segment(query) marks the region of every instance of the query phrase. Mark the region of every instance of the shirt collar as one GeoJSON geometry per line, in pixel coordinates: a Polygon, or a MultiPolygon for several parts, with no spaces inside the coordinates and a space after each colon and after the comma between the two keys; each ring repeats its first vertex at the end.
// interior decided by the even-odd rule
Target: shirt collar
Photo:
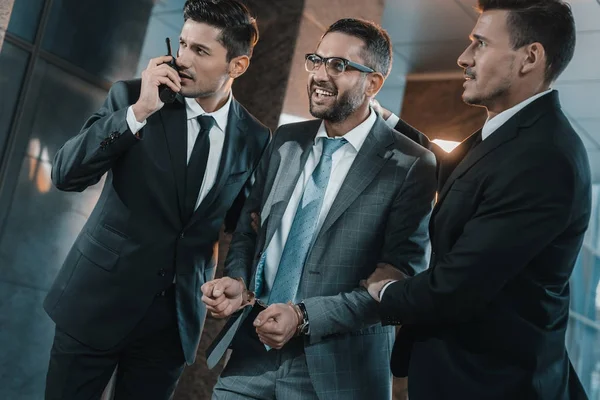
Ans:
{"type": "Polygon", "coordinates": [[[491,119],[487,119],[482,129],[482,140],[484,140],[488,137],[522,109],[534,101],[543,96],[553,91],[550,88],[549,90],[539,93],[506,110],[497,115],[491,119]]]}
{"type": "MultiPolygon", "coordinates": [[[[368,118],[360,124],[344,135],[343,138],[347,140],[357,152],[359,152],[367,136],[376,122],[377,116],[375,112],[370,108],[370,113],[368,118]]],[[[322,138],[326,138],[328,137],[325,126],[324,121],[323,121],[320,126],[316,135],[314,143],[315,145],[318,143],[317,139],[322,138]]]]}
{"type": "Polygon", "coordinates": [[[227,102],[219,109],[211,113],[206,113],[203,109],[197,102],[194,98],[185,98],[186,110],[188,120],[192,119],[196,119],[198,116],[203,115],[211,116],[214,118],[218,128],[225,132],[230,108],[233,96],[230,92],[227,102]]]}

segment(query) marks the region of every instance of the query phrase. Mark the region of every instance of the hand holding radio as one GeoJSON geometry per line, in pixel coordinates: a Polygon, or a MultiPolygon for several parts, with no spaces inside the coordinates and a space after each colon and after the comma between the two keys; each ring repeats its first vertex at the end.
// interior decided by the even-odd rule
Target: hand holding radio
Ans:
{"type": "Polygon", "coordinates": [[[138,100],[133,106],[133,111],[138,122],[142,122],[151,115],[162,108],[165,103],[170,103],[174,101],[177,93],[181,90],[181,79],[178,73],[174,58],[171,54],[170,41],[166,38],[168,55],[151,59],[147,67],[142,73],[142,79],[140,95],[138,100]]]}

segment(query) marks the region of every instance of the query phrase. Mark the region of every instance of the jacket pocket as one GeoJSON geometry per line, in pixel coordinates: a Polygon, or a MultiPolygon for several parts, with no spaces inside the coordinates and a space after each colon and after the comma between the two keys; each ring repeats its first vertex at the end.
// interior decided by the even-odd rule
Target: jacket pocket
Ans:
{"type": "Polygon", "coordinates": [[[103,269],[110,271],[113,269],[119,259],[119,254],[110,249],[94,238],[90,234],[86,232],[79,239],[77,243],[77,247],[84,257],[85,257],[94,264],[103,269]]]}

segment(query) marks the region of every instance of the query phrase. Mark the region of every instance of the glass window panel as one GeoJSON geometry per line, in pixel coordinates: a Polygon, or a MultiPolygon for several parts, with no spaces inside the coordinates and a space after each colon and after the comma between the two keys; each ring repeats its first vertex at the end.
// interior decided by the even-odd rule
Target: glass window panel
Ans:
{"type": "Polygon", "coordinates": [[[73,242],[87,219],[100,194],[102,182],[80,193],[62,192],[53,187],[50,178],[52,158],[58,147],[77,133],[88,116],[99,108],[106,95],[106,91],[93,86],[39,59],[31,78],[31,91],[27,97],[22,120],[15,138],[19,155],[9,166],[6,187],[15,188],[11,194],[13,199],[5,223],[5,228],[0,236],[0,273],[4,282],[10,282],[9,286],[0,284],[0,313],[4,313],[1,318],[0,339],[2,346],[10,344],[11,351],[1,351],[3,361],[10,361],[10,368],[5,368],[0,375],[0,399],[42,399],[49,352],[53,336],[53,324],[42,309],[42,301],[73,242]]]}
{"type": "Polygon", "coordinates": [[[2,94],[0,97],[0,158],[2,156],[11,126],[22,83],[27,66],[29,55],[28,53],[5,41],[0,54],[0,91],[2,94]]]}
{"type": "Polygon", "coordinates": [[[42,9],[44,4],[44,0],[14,0],[13,7],[7,31],[29,42],[33,42],[37,31],[42,9]]]}
{"type": "Polygon", "coordinates": [[[600,399],[600,337],[600,249],[598,245],[598,211],[600,204],[599,185],[594,185],[592,192],[592,215],[586,238],[571,278],[571,310],[566,339],[567,350],[573,365],[590,399],[600,399]]]}
{"type": "Polygon", "coordinates": [[[54,0],[52,6],[42,45],[42,48],[72,63],[94,75],[109,81],[132,78],[135,74],[152,8],[152,2],[147,0],[104,0],[100,7],[90,7],[89,2],[78,0],[54,0]]]}
{"type": "Polygon", "coordinates": [[[56,151],[71,137],[76,135],[87,118],[100,107],[106,96],[106,91],[93,86],[40,59],[32,78],[32,96],[28,96],[24,110],[25,117],[17,135],[24,141],[25,153],[14,173],[18,177],[14,194],[15,201],[11,204],[3,235],[0,239],[0,261],[3,277],[11,282],[22,283],[45,289],[49,288],[69,249],[99,196],[102,184],[95,185],[78,194],[62,192],[53,187],[50,179],[51,163],[56,151]],[[6,258],[12,262],[5,263],[6,258]]]}

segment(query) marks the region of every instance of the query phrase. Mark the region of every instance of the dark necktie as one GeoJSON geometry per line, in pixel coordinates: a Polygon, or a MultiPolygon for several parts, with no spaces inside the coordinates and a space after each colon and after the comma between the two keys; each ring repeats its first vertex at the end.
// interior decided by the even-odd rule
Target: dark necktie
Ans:
{"type": "Polygon", "coordinates": [[[199,193],[201,188],[207,165],[210,148],[209,132],[215,122],[213,116],[202,115],[197,118],[200,125],[200,130],[196,140],[187,166],[186,179],[185,202],[184,214],[186,217],[186,222],[190,219],[194,212],[199,193]]]}

